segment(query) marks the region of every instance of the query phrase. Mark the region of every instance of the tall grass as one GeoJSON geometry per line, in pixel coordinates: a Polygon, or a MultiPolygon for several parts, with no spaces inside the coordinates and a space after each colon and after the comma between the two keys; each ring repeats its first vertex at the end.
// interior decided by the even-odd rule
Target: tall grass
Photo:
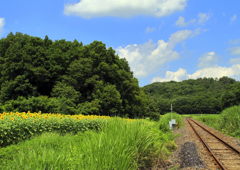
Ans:
{"type": "Polygon", "coordinates": [[[217,125],[215,127],[219,130],[223,131],[223,132],[232,136],[234,136],[240,138],[240,106],[232,106],[222,111],[218,120],[217,121],[217,125]]]}
{"type": "MultiPolygon", "coordinates": [[[[166,114],[160,118],[160,129],[164,131],[168,131],[170,130],[169,127],[169,121],[171,121],[171,113],[168,113],[166,114]]],[[[172,113],[173,115],[173,119],[177,120],[176,121],[176,123],[178,123],[179,128],[182,128],[184,125],[182,118],[182,116],[174,112],[172,113]]]]}
{"type": "Polygon", "coordinates": [[[50,132],[34,137],[26,141],[0,149],[0,169],[26,169],[24,170],[33,169],[70,169],[93,170],[99,169],[108,170],[131,170],[149,167],[153,166],[159,159],[163,159],[169,152],[169,150],[176,148],[172,134],[167,135],[158,129],[156,129],[156,125],[142,120],[132,121],[132,122],[120,120],[117,118],[109,121],[102,131],[91,131],[81,132],[75,135],[66,134],[64,137],[56,133],[50,132]]]}
{"type": "Polygon", "coordinates": [[[214,128],[219,131],[231,136],[235,137],[240,138],[240,105],[238,106],[233,106],[225,109],[219,114],[214,115],[212,114],[205,114],[202,116],[195,114],[197,115],[184,115],[184,117],[192,117],[192,118],[200,121],[214,128]]]}
{"type": "Polygon", "coordinates": [[[220,116],[220,114],[203,114],[202,116],[199,114],[194,114],[196,115],[191,115],[188,117],[192,117],[192,118],[202,122],[206,124],[211,127],[216,128],[218,124],[218,121],[217,121],[220,116]]]}

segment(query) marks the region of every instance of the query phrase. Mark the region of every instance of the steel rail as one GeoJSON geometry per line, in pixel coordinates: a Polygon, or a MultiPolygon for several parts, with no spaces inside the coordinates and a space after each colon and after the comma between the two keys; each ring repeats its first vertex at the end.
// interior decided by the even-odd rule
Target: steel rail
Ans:
{"type": "Polygon", "coordinates": [[[206,147],[212,155],[218,164],[223,170],[227,170],[217,157],[215,155],[210,148],[201,137],[194,127],[192,125],[189,120],[191,119],[187,118],[187,120],[190,125],[194,131],[200,139],[202,142],[206,147]]]}
{"type": "Polygon", "coordinates": [[[190,118],[189,119],[191,120],[201,127],[202,128],[212,135],[225,144],[230,148],[239,154],[240,154],[240,151],[226,142],[211,132],[205,128],[200,124],[194,120],[190,118]]]}

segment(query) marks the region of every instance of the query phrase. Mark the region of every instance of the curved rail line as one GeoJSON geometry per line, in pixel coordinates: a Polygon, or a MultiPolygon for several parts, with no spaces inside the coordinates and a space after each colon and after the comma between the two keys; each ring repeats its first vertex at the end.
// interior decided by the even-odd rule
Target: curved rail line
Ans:
{"type": "Polygon", "coordinates": [[[208,130],[196,121],[190,118],[187,118],[187,120],[190,125],[193,129],[196,134],[209,151],[216,161],[221,168],[221,169],[226,170],[240,170],[240,151],[226,142],[222,139],[217,136],[208,130]]]}

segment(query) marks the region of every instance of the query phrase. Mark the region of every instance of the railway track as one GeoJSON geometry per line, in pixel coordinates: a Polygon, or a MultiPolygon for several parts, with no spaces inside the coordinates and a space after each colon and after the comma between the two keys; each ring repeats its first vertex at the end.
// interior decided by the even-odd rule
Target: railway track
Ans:
{"type": "Polygon", "coordinates": [[[196,134],[200,139],[205,146],[214,158],[221,169],[226,170],[240,170],[240,151],[239,151],[235,148],[220,138],[216,136],[216,135],[209,131],[203,126],[196,121],[190,118],[187,118],[187,120],[190,125],[193,129],[196,134]]]}

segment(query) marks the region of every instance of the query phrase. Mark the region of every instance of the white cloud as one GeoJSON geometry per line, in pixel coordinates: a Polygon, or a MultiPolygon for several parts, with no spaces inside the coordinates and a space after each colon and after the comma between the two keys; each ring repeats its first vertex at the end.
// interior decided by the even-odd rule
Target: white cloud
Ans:
{"type": "Polygon", "coordinates": [[[197,19],[193,19],[187,22],[186,23],[184,17],[180,16],[179,15],[179,19],[175,22],[175,25],[181,27],[185,27],[189,25],[190,24],[194,23],[196,20],[197,19]]]}
{"type": "Polygon", "coordinates": [[[240,40],[240,39],[230,39],[229,42],[229,44],[234,45],[239,44],[240,40]]]}
{"type": "Polygon", "coordinates": [[[239,75],[240,73],[240,65],[238,64],[234,65],[231,66],[233,67],[228,67],[228,68],[226,67],[218,66],[206,68],[198,70],[194,73],[192,75],[188,75],[188,77],[192,79],[196,79],[200,77],[217,77],[219,78],[225,76],[231,77],[235,75],[239,75]]]}
{"type": "Polygon", "coordinates": [[[187,70],[180,68],[178,68],[180,69],[175,72],[167,71],[165,75],[165,78],[158,77],[154,77],[151,81],[151,83],[156,82],[163,82],[172,81],[170,80],[178,81],[178,82],[182,80],[187,78],[187,70]]]}
{"type": "Polygon", "coordinates": [[[234,14],[230,19],[230,23],[232,24],[234,20],[238,19],[237,18],[236,14],[234,14]]]}
{"type": "Polygon", "coordinates": [[[210,17],[210,14],[204,13],[199,13],[198,16],[199,19],[198,20],[199,23],[203,23],[207,21],[210,17]]]}
{"type": "Polygon", "coordinates": [[[240,64],[240,58],[232,58],[229,60],[229,64],[240,64]]]}
{"type": "MultiPolygon", "coordinates": [[[[192,19],[187,22],[185,22],[185,18],[181,16],[180,15],[178,19],[175,23],[175,25],[181,27],[185,27],[189,25],[190,24],[192,24],[196,22],[197,21],[196,19],[192,19]]],[[[207,13],[199,13],[198,16],[198,23],[201,23],[199,24],[206,22],[208,19],[209,21],[209,19],[211,15],[207,13]]]]}
{"type": "Polygon", "coordinates": [[[216,55],[215,52],[211,51],[213,52],[209,52],[205,53],[200,57],[199,56],[198,62],[199,60],[198,67],[199,68],[204,68],[214,66],[216,66],[220,56],[216,55]]]}
{"type": "Polygon", "coordinates": [[[73,15],[85,18],[85,19],[89,19],[95,17],[102,17],[106,16],[117,17],[122,17],[126,18],[136,16],[142,15],[149,16],[160,17],[172,14],[176,11],[182,11],[187,5],[187,0],[130,0],[132,1],[126,0],[122,0],[118,1],[112,0],[81,0],[80,2],[72,4],[65,4],[64,7],[64,14],[67,15],[73,15]]]}
{"type": "Polygon", "coordinates": [[[240,46],[238,47],[231,47],[227,49],[230,50],[232,55],[240,55],[240,46]]]}
{"type": "Polygon", "coordinates": [[[134,75],[139,77],[143,76],[147,76],[150,72],[152,72],[158,67],[164,64],[165,62],[173,60],[178,58],[179,54],[175,51],[174,51],[170,48],[168,43],[163,40],[158,40],[158,44],[152,42],[151,38],[149,41],[143,44],[137,45],[129,45],[124,48],[121,47],[121,46],[116,49],[116,52],[119,54],[120,58],[126,58],[130,65],[131,69],[134,73],[134,75]]]}
{"type": "Polygon", "coordinates": [[[176,50],[175,52],[174,49],[177,43],[179,43],[200,33],[200,29],[196,29],[195,31],[188,30],[186,29],[187,30],[182,30],[172,34],[171,35],[166,43],[164,40],[160,40],[159,39],[157,43],[152,43],[151,39],[143,44],[137,45],[129,45],[124,48],[123,49],[120,45],[116,50],[120,58],[126,58],[130,65],[131,69],[136,77],[142,77],[146,76],[155,71],[156,71],[166,63],[179,58],[179,54],[176,50]]]}
{"type": "Polygon", "coordinates": [[[169,43],[170,45],[174,45],[175,46],[176,44],[181,42],[186,39],[190,37],[191,38],[195,36],[196,35],[200,34],[201,29],[199,28],[198,27],[195,31],[187,30],[189,29],[178,31],[175,33],[171,34],[170,38],[169,39],[169,43]]]}
{"type": "Polygon", "coordinates": [[[154,27],[150,28],[152,27],[147,27],[149,28],[146,28],[145,32],[148,33],[152,32],[157,28],[154,27]]]}
{"type": "Polygon", "coordinates": [[[206,77],[211,77],[216,78],[214,77],[220,78],[224,76],[231,77],[235,77],[240,75],[240,64],[235,64],[230,67],[215,66],[213,67],[205,68],[197,70],[195,73],[191,74],[187,74],[187,72],[185,69],[179,68],[179,70],[175,72],[167,71],[165,77],[166,78],[156,77],[151,80],[152,83],[155,82],[171,81],[172,80],[177,81],[181,81],[187,79],[194,79],[206,77]]]}
{"type": "Polygon", "coordinates": [[[5,22],[4,18],[0,18],[0,37],[3,31],[3,27],[5,24],[5,22]]]}

